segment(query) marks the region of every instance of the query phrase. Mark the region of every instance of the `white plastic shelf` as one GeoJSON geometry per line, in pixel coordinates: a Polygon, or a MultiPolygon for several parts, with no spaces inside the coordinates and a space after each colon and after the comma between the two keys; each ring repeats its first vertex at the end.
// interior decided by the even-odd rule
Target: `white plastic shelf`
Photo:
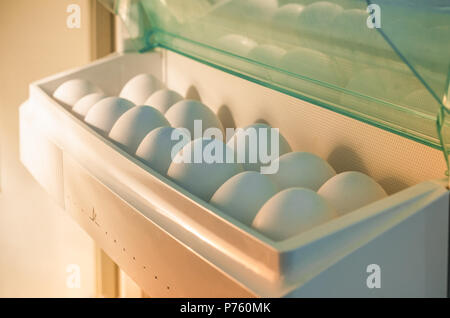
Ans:
{"type": "Polygon", "coordinates": [[[22,161],[39,181],[130,277],[134,279],[150,296],[201,297],[222,296],[226,297],[341,296],[376,297],[399,296],[445,296],[447,291],[448,229],[449,193],[442,181],[425,181],[409,187],[377,202],[282,242],[274,242],[197,198],[120,149],[100,135],[50,97],[57,85],[71,78],[85,78],[97,83],[109,94],[117,94],[124,82],[137,73],[148,72],[162,79],[171,73],[163,70],[164,58],[160,53],[154,52],[146,54],[129,54],[112,56],[82,68],[48,78],[30,85],[30,100],[20,109],[22,161]],[[366,284],[366,267],[371,264],[378,264],[382,270],[382,289],[369,289],[366,284]],[[38,138],[42,143],[50,146],[29,151],[35,142],[31,138],[38,138]]]}

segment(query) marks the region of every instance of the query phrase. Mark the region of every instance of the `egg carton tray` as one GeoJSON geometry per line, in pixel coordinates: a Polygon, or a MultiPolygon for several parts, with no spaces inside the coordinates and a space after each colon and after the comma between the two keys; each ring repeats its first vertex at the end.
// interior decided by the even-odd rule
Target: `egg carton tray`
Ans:
{"type": "Polygon", "coordinates": [[[447,288],[448,222],[448,192],[443,181],[425,181],[286,240],[275,242],[249,227],[233,219],[156,172],[99,134],[52,98],[52,93],[61,83],[74,78],[84,78],[100,85],[108,95],[117,95],[124,83],[135,74],[148,72],[165,82],[165,55],[156,51],[143,54],[116,54],[82,67],[41,80],[30,85],[29,100],[20,107],[21,160],[33,175],[56,200],[94,239],[101,248],[151,296],[200,297],[224,296],[263,297],[330,296],[445,296],[447,288]],[[366,271],[371,264],[377,264],[382,271],[383,288],[375,289],[368,288],[366,271]]]}

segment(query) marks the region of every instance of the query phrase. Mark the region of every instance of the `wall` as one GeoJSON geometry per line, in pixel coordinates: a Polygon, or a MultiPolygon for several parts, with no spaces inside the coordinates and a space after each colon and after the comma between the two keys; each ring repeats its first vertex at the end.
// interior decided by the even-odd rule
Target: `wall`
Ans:
{"type": "Polygon", "coordinates": [[[0,51],[0,236],[0,297],[88,297],[96,295],[95,264],[96,251],[93,241],[53,202],[32,178],[19,161],[18,107],[27,97],[28,84],[33,81],[66,69],[82,65],[90,61],[93,56],[91,10],[95,3],[88,0],[16,0],[0,2],[0,38],[2,47],[0,51]],[[69,29],[66,25],[66,20],[69,14],[65,10],[69,4],[79,4],[81,8],[81,29],[69,29]],[[71,276],[66,270],[71,263],[79,266],[81,282],[80,288],[68,288],[66,282],[71,276]]]}

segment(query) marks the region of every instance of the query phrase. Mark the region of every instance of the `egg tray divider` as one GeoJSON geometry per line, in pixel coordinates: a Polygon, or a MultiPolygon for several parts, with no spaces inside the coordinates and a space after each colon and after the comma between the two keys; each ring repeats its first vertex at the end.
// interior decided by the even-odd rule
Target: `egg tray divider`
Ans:
{"type": "MultiPolygon", "coordinates": [[[[448,218],[448,193],[443,182],[423,182],[348,214],[321,225],[301,234],[281,242],[274,242],[251,228],[242,224],[155,172],[136,158],[128,154],[109,140],[103,137],[52,98],[51,93],[60,83],[73,78],[87,78],[95,83],[105,74],[110,74],[106,80],[111,82],[114,75],[121,74],[109,88],[117,92],[119,86],[137,70],[143,71],[138,60],[144,58],[149,66],[149,71],[161,79],[161,54],[155,52],[144,54],[120,54],[108,57],[81,68],[50,77],[30,85],[30,102],[22,107],[20,116],[62,151],[64,166],[68,158],[77,165],[97,182],[110,191],[112,197],[119,197],[130,210],[140,214],[140,221],[147,224],[149,231],[157,228],[213,269],[215,274],[209,277],[211,287],[217,282],[231,281],[243,295],[268,297],[293,296],[318,275],[337,264],[351,254],[369,244],[377,244],[377,239],[409,220],[424,217],[428,208],[436,204],[446,203],[443,216],[432,219],[432,225],[439,227],[444,219],[448,218]]],[[[115,224],[122,234],[131,236],[133,232],[132,223],[128,224],[125,216],[122,224],[115,224]]],[[[425,243],[426,247],[442,245],[441,237],[434,236],[431,230],[425,243]]],[[[138,243],[140,249],[135,251],[136,257],[147,255],[158,257],[157,253],[138,243]]],[[[66,210],[75,203],[63,193],[64,198],[55,198],[66,210]]],[[[401,262],[407,264],[409,260],[403,259],[400,250],[396,259],[383,260],[389,263],[401,262]]],[[[414,232],[396,238],[404,243],[414,239],[414,232]]],[[[118,264],[126,271],[130,266],[129,262],[116,257],[118,264]]],[[[203,281],[202,272],[192,268],[193,278],[203,281]]],[[[135,237],[134,242],[151,239],[153,233],[148,233],[145,238],[135,237]]],[[[65,172],[63,178],[67,189],[72,181],[66,179],[71,173],[65,172]]],[[[383,250],[379,247],[375,249],[379,260],[383,259],[383,250]]],[[[86,223],[78,221],[89,234],[93,232],[86,223]]],[[[173,269],[184,264],[164,264],[173,269]]],[[[202,296],[215,295],[200,290],[202,296]]],[[[105,243],[99,238],[100,247],[105,243]]],[[[106,211],[101,217],[108,217],[106,211]]]]}

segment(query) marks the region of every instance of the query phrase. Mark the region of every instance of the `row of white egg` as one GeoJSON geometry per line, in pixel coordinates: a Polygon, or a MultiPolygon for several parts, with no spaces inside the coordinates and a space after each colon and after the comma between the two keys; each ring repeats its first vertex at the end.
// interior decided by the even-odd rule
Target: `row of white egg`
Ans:
{"type": "Polygon", "coordinates": [[[328,56],[316,50],[308,48],[299,47],[289,51],[272,44],[262,44],[258,45],[255,41],[247,37],[237,34],[229,34],[217,40],[219,48],[264,64],[275,67],[297,74],[332,84],[345,85],[343,76],[338,67],[336,61],[331,60],[328,56]]]}
{"type": "MultiPolygon", "coordinates": [[[[224,50],[286,71],[345,88],[351,91],[399,104],[421,109],[434,114],[439,106],[432,96],[401,61],[376,29],[369,29],[366,24],[368,15],[364,4],[338,1],[297,1],[283,2],[274,0],[225,1],[211,12],[212,17],[218,16],[227,17],[224,24],[227,34],[219,37],[213,32],[212,45],[224,50]],[[260,45],[251,37],[264,39],[260,45]],[[252,22],[259,22],[265,25],[251,26],[252,22]],[[245,35],[233,34],[232,29],[245,35]],[[377,56],[372,55],[376,47],[377,56]]],[[[406,18],[394,12],[389,12],[389,16],[383,20],[383,30],[407,57],[423,60],[425,55],[435,65],[445,66],[445,55],[441,54],[448,45],[445,41],[435,41],[450,33],[450,24],[438,18],[423,25],[412,24],[411,17],[406,18]],[[428,41],[442,48],[430,51],[428,41]]],[[[362,103],[368,102],[347,94],[329,94],[332,102],[342,103],[351,108],[358,107],[362,103]]],[[[284,77],[277,78],[277,73],[271,75],[271,80],[296,89],[303,82],[284,77]]],[[[253,68],[247,69],[248,65],[232,65],[260,76],[267,76],[267,72],[253,68]]],[[[204,37],[208,34],[199,33],[204,37]]]]}
{"type": "MultiPolygon", "coordinates": [[[[376,58],[380,67],[374,68],[369,67],[376,59],[363,55],[361,45],[375,46],[392,51],[376,30],[366,28],[367,12],[360,9],[345,9],[334,3],[322,1],[306,5],[292,3],[277,7],[277,1],[260,2],[250,1],[245,6],[256,6],[267,15],[271,15],[273,24],[272,29],[281,31],[274,38],[295,37],[287,42],[298,46],[288,51],[281,47],[273,44],[259,44],[251,38],[238,34],[228,34],[218,39],[216,45],[221,49],[272,66],[297,74],[349,89],[353,91],[392,102],[423,108],[435,112],[437,107],[436,102],[409,70],[403,67],[400,63],[386,59],[381,56],[376,58]],[[347,41],[345,45],[351,52],[349,60],[331,57],[324,53],[332,50],[330,42],[331,38],[347,41]],[[311,41],[302,37],[298,31],[302,29],[311,30],[322,36],[332,37],[325,41],[311,41]],[[358,46],[352,49],[348,47],[349,43],[354,43],[358,46]]],[[[344,96],[340,102],[354,104],[356,98],[344,96]]],[[[394,21],[391,23],[402,23],[402,21],[394,21]]]]}
{"type": "Polygon", "coordinates": [[[356,210],[368,204],[386,197],[386,193],[381,186],[368,176],[360,172],[350,171],[337,174],[331,166],[323,159],[311,153],[305,152],[288,152],[278,158],[279,170],[274,174],[269,175],[261,174],[255,171],[246,171],[235,175],[224,183],[212,196],[210,203],[241,222],[251,226],[272,239],[277,241],[287,239],[328,221],[334,218],[356,210]]]}
{"type": "MultiPolygon", "coordinates": [[[[251,23],[260,23],[258,27],[267,37],[267,30],[264,30],[264,25],[270,24],[270,30],[277,30],[283,33],[296,30],[297,32],[303,30],[316,32],[322,36],[328,34],[349,39],[353,41],[367,43],[379,37],[378,32],[367,27],[367,21],[369,14],[366,9],[367,5],[353,1],[345,3],[341,0],[337,1],[292,1],[288,3],[275,0],[232,0],[224,2],[209,13],[214,17],[219,16],[224,16],[232,23],[231,28],[236,28],[236,20],[238,20],[240,28],[249,28],[253,31],[251,23]],[[243,16],[246,23],[243,23],[243,16]]],[[[387,12],[382,24],[389,34],[413,23],[415,33],[426,34],[420,30],[448,27],[449,23],[440,16],[436,19],[430,20],[428,15],[426,25],[417,25],[408,14],[407,8],[403,11],[393,11],[391,7],[386,7],[387,12]]],[[[303,39],[299,36],[289,43],[297,43],[303,39]]],[[[414,14],[421,14],[417,10],[414,14]]]]}
{"type": "Polygon", "coordinates": [[[131,79],[122,90],[119,97],[106,97],[102,91],[88,81],[77,79],[63,83],[54,93],[54,98],[67,106],[103,135],[108,137],[117,143],[130,154],[135,155],[160,174],[168,177],[193,194],[215,206],[244,224],[251,226],[274,240],[282,240],[309,229],[339,215],[345,214],[385,196],[384,190],[371,178],[359,172],[345,172],[337,175],[333,168],[324,160],[314,154],[303,152],[292,152],[291,147],[280,133],[279,150],[280,157],[276,159],[278,168],[277,173],[266,175],[257,172],[262,163],[195,163],[172,159],[172,148],[177,144],[180,150],[176,156],[184,156],[188,151],[191,159],[197,148],[216,147],[223,147],[222,156],[227,153],[227,149],[233,152],[244,151],[247,159],[249,150],[235,147],[249,147],[247,143],[240,145],[236,141],[248,128],[265,129],[270,127],[264,124],[253,124],[236,133],[226,144],[218,139],[197,139],[180,143],[172,139],[172,133],[179,127],[187,128],[193,136],[193,122],[197,119],[202,120],[203,128],[216,127],[223,131],[223,127],[217,117],[208,107],[197,101],[183,100],[182,96],[172,90],[164,89],[162,83],[151,75],[141,74],[131,79]]]}
{"type": "Polygon", "coordinates": [[[331,45],[338,45],[345,48],[354,44],[359,47],[353,47],[360,50],[362,45],[381,47],[386,47],[385,43],[376,30],[370,29],[366,26],[368,15],[365,9],[343,9],[340,5],[325,1],[321,1],[306,5],[295,3],[285,4],[279,7],[277,1],[272,1],[268,4],[258,0],[251,3],[236,1],[231,5],[225,5],[217,8],[213,16],[218,14],[227,16],[228,22],[233,24],[226,27],[228,31],[233,30],[237,31],[236,26],[239,22],[239,30],[244,33],[256,37],[290,46],[294,45],[329,50],[331,45]],[[252,19],[247,16],[253,12],[258,13],[255,21],[262,25],[255,26],[251,25],[252,19]],[[246,23],[242,25],[242,21],[235,21],[238,14],[245,16],[246,23]],[[248,10],[237,11],[243,6],[251,6],[248,10]],[[342,39],[346,41],[345,45],[341,44],[342,39]]]}
{"type": "MultiPolygon", "coordinates": [[[[253,40],[238,34],[228,34],[218,40],[218,46],[222,49],[270,66],[279,68],[286,71],[340,87],[366,95],[419,108],[425,108],[434,113],[437,108],[437,104],[430,94],[410,72],[397,65],[398,69],[371,68],[360,64],[356,65],[352,62],[342,62],[342,60],[333,59],[321,52],[313,49],[299,47],[289,51],[271,44],[258,44],[253,40]]],[[[351,106],[355,103],[356,98],[343,93],[338,101],[351,106]]],[[[299,85],[295,81],[288,83],[285,78],[276,78],[274,73],[271,78],[287,85],[299,85]]]]}

